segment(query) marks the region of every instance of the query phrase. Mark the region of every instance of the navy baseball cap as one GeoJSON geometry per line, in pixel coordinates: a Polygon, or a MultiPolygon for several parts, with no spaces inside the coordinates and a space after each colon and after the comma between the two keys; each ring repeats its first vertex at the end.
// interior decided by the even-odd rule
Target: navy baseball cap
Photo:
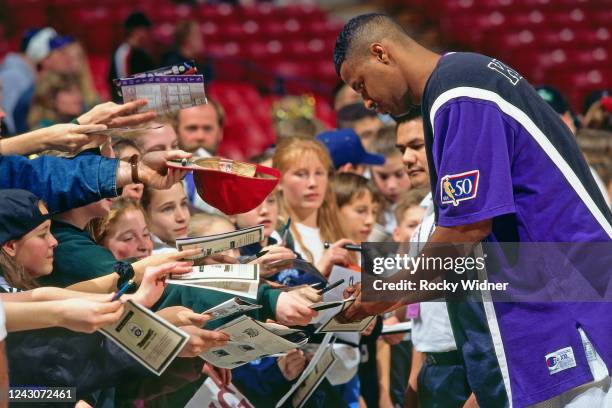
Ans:
{"type": "Polygon", "coordinates": [[[333,161],[335,170],[348,163],[355,165],[363,164],[380,165],[384,164],[385,160],[384,155],[370,153],[365,150],[361,141],[354,129],[348,128],[323,132],[316,137],[317,140],[325,144],[333,161]]]}
{"type": "Polygon", "coordinates": [[[40,209],[39,204],[41,200],[29,191],[17,189],[5,189],[0,191],[0,245],[15,239],[19,239],[37,227],[50,218],[49,214],[43,214],[40,209]]]}

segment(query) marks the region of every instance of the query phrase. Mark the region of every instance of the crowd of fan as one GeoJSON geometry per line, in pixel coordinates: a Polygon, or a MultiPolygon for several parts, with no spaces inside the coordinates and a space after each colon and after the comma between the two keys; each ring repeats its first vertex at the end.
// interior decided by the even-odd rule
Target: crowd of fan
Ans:
{"type": "MultiPolygon", "coordinates": [[[[276,114],[277,144],[249,161],[278,168],[282,175],[278,188],[251,212],[228,217],[203,201],[197,193],[191,174],[165,170],[166,159],[215,156],[223,138],[224,108],[214,101],[160,117],[151,112],[137,113],[143,100],[123,105],[100,101],[88,70],[84,51],[78,42],[47,28],[26,34],[20,52],[7,55],[0,69],[5,124],[0,142],[0,294],[6,313],[6,351],[10,384],[76,385],[80,406],[114,403],[120,405],[152,403],[178,406],[188,401],[206,376],[215,371],[227,382],[231,380],[255,406],[273,406],[305,368],[308,356],[298,349],[283,357],[258,360],[227,373],[198,358],[204,350],[224,344],[229,338],[206,324],[208,317],[201,312],[229,298],[215,291],[163,285],[164,276],[190,270],[190,263],[181,260],[194,253],[175,251],[176,238],[207,235],[264,224],[264,241],[208,260],[213,263],[256,254],[265,248],[269,252],[255,261],[263,268],[257,302],[264,306],[256,317],[290,325],[307,325],[316,313],[307,307],[313,302],[312,293],[278,291],[274,286],[316,283],[316,278],[292,269],[278,270],[270,266],[276,260],[302,257],[328,277],[335,264],[359,269],[360,258],[343,247],[348,243],[418,240],[430,189],[422,119],[417,113],[396,123],[365,108],[358,93],[341,84],[332,96],[338,129],[325,130],[321,123],[303,114],[302,106],[287,105],[283,115],[276,114]],[[170,368],[160,379],[146,372],[138,363],[95,331],[121,317],[123,302],[129,297],[191,334],[190,341],[170,368]],[[120,301],[110,300],[125,278],[125,262],[130,263],[140,288],[120,301]],[[113,127],[137,126],[150,123],[153,129],[106,137],[87,133],[113,127]],[[140,183],[132,183],[130,159],[137,157],[140,183]],[[288,238],[284,242],[277,230],[292,217],[288,238]],[[407,145],[423,154],[406,156],[397,146],[407,145]]],[[[453,350],[453,337],[432,341],[429,336],[381,335],[381,325],[392,325],[411,319],[406,308],[376,319],[364,334],[336,343],[337,354],[342,356],[308,403],[313,406],[358,406],[379,407],[404,406],[419,398],[430,398],[419,374],[427,352],[453,350]]],[[[574,132],[606,197],[612,200],[612,119],[609,95],[604,90],[587,101],[582,115],[574,114],[557,90],[542,86],[538,91],[574,132]]],[[[122,77],[156,67],[154,61],[140,48],[150,23],[143,14],[134,14],[126,21],[127,37],[114,54],[110,77],[122,77]]],[[[163,58],[166,65],[201,55],[193,25],[183,22],[177,31],[177,48],[163,58]]],[[[431,323],[435,333],[444,333],[444,320],[431,323]]],[[[211,69],[200,59],[202,70],[211,69]]]]}

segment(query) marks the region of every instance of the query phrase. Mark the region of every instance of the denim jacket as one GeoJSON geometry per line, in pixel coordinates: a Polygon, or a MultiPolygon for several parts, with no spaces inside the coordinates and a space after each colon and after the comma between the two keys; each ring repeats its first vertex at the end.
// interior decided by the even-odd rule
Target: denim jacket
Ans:
{"type": "Polygon", "coordinates": [[[82,154],[71,159],[47,156],[41,156],[32,160],[16,155],[0,156],[0,189],[20,188],[30,191],[45,202],[50,213],[58,213],[86,205],[104,198],[110,198],[118,195],[116,185],[116,172],[120,161],[91,154],[82,154]]]}

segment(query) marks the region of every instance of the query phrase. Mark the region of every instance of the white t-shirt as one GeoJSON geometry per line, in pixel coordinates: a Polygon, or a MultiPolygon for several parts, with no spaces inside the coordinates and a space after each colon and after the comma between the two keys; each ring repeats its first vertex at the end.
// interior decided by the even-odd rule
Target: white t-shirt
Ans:
{"type": "MultiPolygon", "coordinates": [[[[306,248],[311,252],[314,259],[312,263],[315,265],[319,262],[322,257],[324,250],[324,244],[320,236],[320,228],[312,228],[300,223],[295,223],[296,227],[306,248]]],[[[305,260],[309,260],[304,250],[299,243],[296,237],[294,237],[295,251],[301,255],[305,260]]]]}
{"type": "Polygon", "coordinates": [[[6,337],[7,334],[5,325],[6,323],[4,308],[3,307],[1,299],[0,301],[0,341],[3,341],[6,337]]]}
{"type": "MultiPolygon", "coordinates": [[[[419,316],[413,320],[412,335],[413,344],[417,351],[422,352],[445,352],[457,349],[445,301],[437,301],[435,302],[424,302],[420,303],[420,311],[419,316]]],[[[431,193],[422,201],[421,206],[427,208],[426,213],[422,222],[415,232],[411,239],[411,242],[425,243],[435,228],[435,215],[431,193]]]]}

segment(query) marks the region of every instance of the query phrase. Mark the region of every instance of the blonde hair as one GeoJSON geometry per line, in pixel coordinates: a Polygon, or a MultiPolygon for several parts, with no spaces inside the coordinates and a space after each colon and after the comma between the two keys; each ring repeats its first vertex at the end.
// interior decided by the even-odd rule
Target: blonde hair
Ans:
{"type": "Polygon", "coordinates": [[[191,217],[190,221],[188,225],[188,236],[196,236],[209,235],[209,231],[216,225],[224,223],[231,227],[236,228],[235,227],[231,220],[227,217],[223,215],[219,214],[198,213],[191,217]]]}
{"type": "MultiPolygon", "coordinates": [[[[273,159],[273,166],[285,174],[291,166],[298,162],[299,158],[308,153],[313,153],[327,170],[328,178],[328,182],[324,197],[323,203],[317,212],[317,225],[320,229],[320,238],[325,241],[334,242],[346,236],[339,221],[339,212],[336,200],[335,194],[332,188],[333,170],[333,164],[326,148],[323,144],[313,139],[293,137],[282,140],[277,147],[273,159]]],[[[314,261],[313,253],[304,245],[303,240],[296,227],[296,223],[292,223],[290,229],[293,237],[304,251],[306,256],[310,262],[314,261]]],[[[290,216],[294,215],[284,199],[281,191],[281,198],[279,208],[280,217],[286,219],[290,216]]]]}
{"type": "Polygon", "coordinates": [[[38,128],[43,120],[57,123],[62,118],[60,118],[55,105],[55,100],[58,93],[62,91],[68,90],[73,87],[80,89],[80,85],[78,77],[74,75],[49,72],[43,75],[36,84],[31,106],[28,116],[28,123],[31,128],[38,128]]]}
{"type": "Polygon", "coordinates": [[[137,201],[123,197],[118,197],[113,202],[110,212],[104,217],[93,220],[91,224],[91,234],[97,244],[104,246],[104,242],[114,229],[122,216],[129,211],[140,211],[144,217],[145,213],[142,207],[137,201]]]}

